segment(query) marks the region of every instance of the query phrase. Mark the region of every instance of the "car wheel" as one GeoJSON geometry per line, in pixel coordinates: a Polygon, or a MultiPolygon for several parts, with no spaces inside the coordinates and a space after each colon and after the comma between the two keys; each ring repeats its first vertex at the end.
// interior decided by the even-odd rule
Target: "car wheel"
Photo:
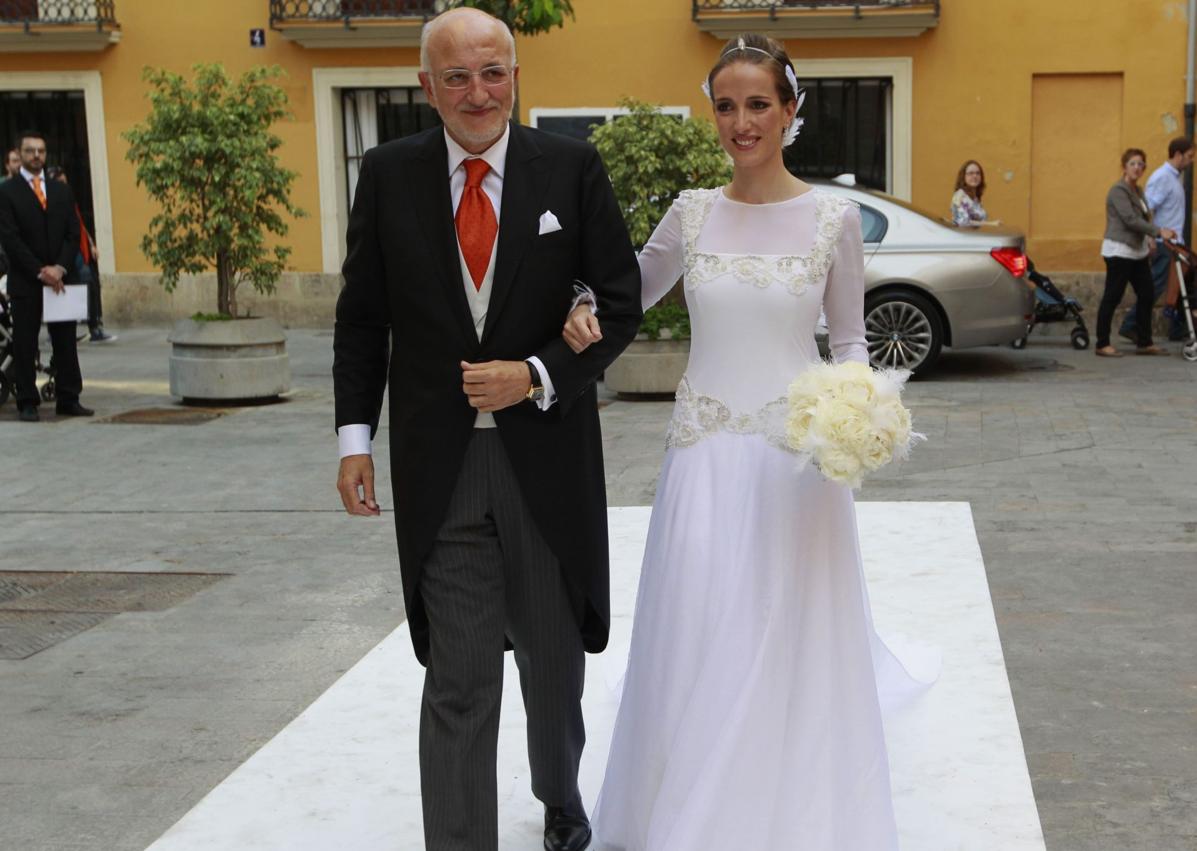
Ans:
{"type": "Polygon", "coordinates": [[[878,368],[888,367],[909,370],[916,374],[925,372],[935,363],[940,354],[944,337],[943,324],[936,309],[927,298],[915,293],[905,292],[885,292],[867,298],[865,304],[865,335],[871,364],[878,368]]]}

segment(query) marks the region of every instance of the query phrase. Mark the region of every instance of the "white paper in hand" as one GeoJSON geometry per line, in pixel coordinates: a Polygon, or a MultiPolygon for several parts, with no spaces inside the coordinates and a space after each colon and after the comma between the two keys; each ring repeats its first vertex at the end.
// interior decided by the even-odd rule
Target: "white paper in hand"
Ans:
{"type": "Polygon", "coordinates": [[[43,287],[43,314],[42,321],[46,323],[68,321],[86,321],[88,317],[88,296],[86,284],[66,285],[62,294],[56,293],[49,287],[43,287]]]}

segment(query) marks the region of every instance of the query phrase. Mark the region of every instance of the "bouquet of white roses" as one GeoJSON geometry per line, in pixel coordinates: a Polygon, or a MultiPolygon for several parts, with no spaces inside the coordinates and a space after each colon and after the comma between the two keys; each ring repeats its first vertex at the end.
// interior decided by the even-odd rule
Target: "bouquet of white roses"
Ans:
{"type": "Polygon", "coordinates": [[[924,436],[911,431],[911,415],[901,401],[901,392],[910,372],[897,370],[874,370],[867,364],[856,362],[837,364],[823,362],[803,372],[790,386],[787,440],[791,448],[812,458],[827,479],[853,487],[859,487],[865,474],[876,470],[896,458],[906,458],[913,443],[924,436]]]}

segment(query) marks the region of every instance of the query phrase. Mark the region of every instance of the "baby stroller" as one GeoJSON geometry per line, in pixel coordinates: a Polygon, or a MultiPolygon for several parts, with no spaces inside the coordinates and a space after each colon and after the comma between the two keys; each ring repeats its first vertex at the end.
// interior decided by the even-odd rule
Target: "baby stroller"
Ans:
{"type": "MultiPolygon", "coordinates": [[[[4,404],[11,395],[15,395],[13,325],[9,300],[4,292],[0,291],[0,405],[4,404]]],[[[41,367],[40,354],[34,368],[39,372],[44,372],[48,377],[40,389],[40,394],[43,401],[49,402],[54,400],[56,395],[54,368],[52,362],[49,367],[41,367]]]]}
{"type": "Polygon", "coordinates": [[[1164,243],[1173,255],[1176,268],[1176,279],[1170,279],[1164,300],[1166,305],[1182,311],[1188,333],[1182,351],[1184,359],[1190,362],[1197,362],[1197,332],[1195,332],[1193,311],[1194,301],[1192,294],[1194,271],[1197,266],[1197,253],[1178,243],[1164,243]]]}
{"type": "Polygon", "coordinates": [[[1078,350],[1086,350],[1091,342],[1079,302],[1074,298],[1064,295],[1048,277],[1036,271],[1033,264],[1028,260],[1027,278],[1035,285],[1035,306],[1030,320],[1027,326],[1027,334],[1011,343],[1016,350],[1025,348],[1029,334],[1037,324],[1052,322],[1074,321],[1075,325],[1070,335],[1072,347],[1078,350]]]}

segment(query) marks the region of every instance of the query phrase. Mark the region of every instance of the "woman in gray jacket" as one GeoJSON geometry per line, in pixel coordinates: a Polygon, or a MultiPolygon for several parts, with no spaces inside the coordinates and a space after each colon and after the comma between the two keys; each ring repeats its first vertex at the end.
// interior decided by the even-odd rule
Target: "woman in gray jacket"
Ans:
{"type": "Polygon", "coordinates": [[[1151,323],[1154,292],[1149,255],[1154,248],[1155,238],[1173,239],[1177,236],[1171,229],[1158,227],[1153,223],[1151,213],[1138,182],[1146,168],[1146,155],[1141,149],[1129,148],[1122,156],[1123,176],[1109,191],[1106,201],[1107,226],[1102,244],[1102,253],[1107,269],[1104,292],[1098,313],[1095,355],[1106,357],[1121,357],[1122,353],[1109,344],[1113,313],[1123,297],[1127,283],[1133,287],[1137,298],[1136,317],[1137,354],[1152,355],[1167,355],[1166,351],[1153,344],[1151,323]]]}

